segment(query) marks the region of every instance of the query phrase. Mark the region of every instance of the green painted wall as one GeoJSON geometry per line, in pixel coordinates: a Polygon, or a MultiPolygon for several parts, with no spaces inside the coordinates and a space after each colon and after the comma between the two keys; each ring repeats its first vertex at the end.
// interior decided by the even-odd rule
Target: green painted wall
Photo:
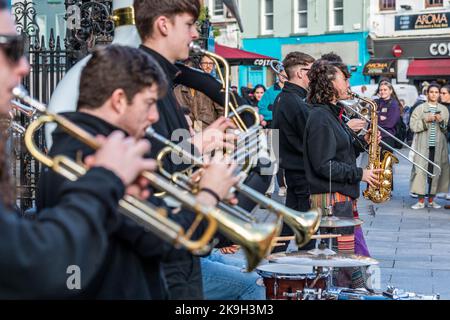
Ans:
{"type": "MultiPolygon", "coordinates": [[[[344,30],[339,33],[345,33],[362,32],[367,31],[367,22],[369,10],[369,4],[370,0],[344,0],[344,30]]],[[[287,37],[295,35],[294,20],[294,0],[274,0],[274,32],[273,37],[287,37]]],[[[317,35],[330,33],[329,28],[329,0],[308,0],[308,31],[305,35],[317,35]]],[[[261,36],[261,2],[264,0],[240,0],[240,6],[244,29],[243,38],[270,37],[272,36],[261,36]]]]}

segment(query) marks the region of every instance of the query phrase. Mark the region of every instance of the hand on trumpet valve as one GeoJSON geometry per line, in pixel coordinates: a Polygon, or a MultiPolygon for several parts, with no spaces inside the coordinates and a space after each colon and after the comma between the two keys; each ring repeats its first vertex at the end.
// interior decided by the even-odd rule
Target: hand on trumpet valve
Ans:
{"type": "MultiPolygon", "coordinates": [[[[369,144],[371,143],[371,139],[372,131],[370,128],[364,137],[365,141],[369,144]]],[[[382,139],[381,133],[379,130],[377,135],[378,137],[377,142],[378,146],[380,144],[382,139]]]]}
{"type": "Polygon", "coordinates": [[[234,133],[226,132],[228,128],[229,129],[234,129],[236,128],[232,121],[224,117],[221,117],[203,131],[197,134],[192,138],[192,142],[195,146],[202,154],[206,154],[211,152],[214,150],[234,150],[237,137],[234,133]]]}
{"type": "Polygon", "coordinates": [[[231,163],[229,159],[219,154],[210,160],[205,160],[204,172],[199,183],[199,191],[200,200],[204,200],[207,202],[201,201],[205,204],[212,205],[217,205],[217,200],[211,193],[202,191],[203,190],[210,190],[221,200],[225,199],[229,194],[232,187],[239,182],[239,177],[233,175],[237,165],[235,163],[231,163]]]}
{"type": "Polygon", "coordinates": [[[385,170],[381,169],[365,169],[364,168],[363,173],[362,181],[367,182],[370,186],[375,187],[379,185],[381,183],[380,182],[378,178],[379,174],[383,172],[385,170]]]}
{"type": "Polygon", "coordinates": [[[136,180],[142,171],[152,171],[156,170],[156,161],[149,159],[144,159],[143,156],[150,151],[150,145],[148,141],[144,140],[137,141],[130,137],[126,138],[122,132],[116,131],[106,138],[100,135],[96,139],[101,146],[94,155],[86,157],[85,163],[88,168],[95,167],[103,167],[115,173],[122,181],[124,185],[129,186],[137,182],[138,187],[143,183],[140,179],[136,180]]]}

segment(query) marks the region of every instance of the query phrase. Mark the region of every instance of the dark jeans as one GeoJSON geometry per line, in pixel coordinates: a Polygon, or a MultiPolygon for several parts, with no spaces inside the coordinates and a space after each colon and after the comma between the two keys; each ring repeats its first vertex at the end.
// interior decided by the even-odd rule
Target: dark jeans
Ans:
{"type": "MultiPolygon", "coordinates": [[[[427,176],[428,188],[428,198],[433,198],[436,196],[432,194],[431,195],[431,190],[433,179],[432,181],[433,178],[429,176],[427,176]]],[[[436,148],[434,147],[429,147],[429,160],[433,162],[434,162],[435,158],[435,154],[436,148]]],[[[428,170],[430,173],[434,174],[434,167],[430,162],[428,165],[428,170]]],[[[426,198],[425,197],[425,195],[418,195],[420,199],[426,198]]]]}
{"type": "Polygon", "coordinates": [[[280,188],[282,187],[286,187],[285,179],[284,178],[285,174],[285,170],[281,168],[280,167],[277,173],[277,178],[278,184],[280,188]]]}
{"type": "MultiPolygon", "coordinates": [[[[304,172],[290,171],[286,170],[285,175],[287,187],[287,194],[286,205],[287,207],[296,211],[305,212],[310,209],[309,188],[304,172]]],[[[289,226],[283,223],[283,228],[280,236],[292,236],[293,232],[289,226]]],[[[276,247],[273,252],[285,252],[290,242],[286,241],[284,246],[276,247]]],[[[308,250],[313,249],[316,241],[310,241],[307,245],[301,248],[303,250],[308,250]]]]}
{"type": "Polygon", "coordinates": [[[163,264],[163,269],[165,274],[170,297],[171,300],[203,300],[203,292],[201,268],[199,258],[193,256],[189,253],[185,252],[179,254],[189,254],[190,258],[184,259],[178,261],[168,262],[163,264]]]}

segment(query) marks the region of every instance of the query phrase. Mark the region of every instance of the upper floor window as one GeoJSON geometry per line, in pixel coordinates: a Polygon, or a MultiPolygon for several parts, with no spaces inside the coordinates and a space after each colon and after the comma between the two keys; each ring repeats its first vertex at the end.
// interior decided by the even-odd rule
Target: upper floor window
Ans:
{"type": "Polygon", "coordinates": [[[379,4],[380,8],[380,11],[396,10],[396,0],[380,0],[379,4]]]}
{"type": "Polygon", "coordinates": [[[443,0],[425,0],[425,6],[426,8],[435,7],[443,7],[443,0]]]}
{"type": "Polygon", "coordinates": [[[330,31],[339,31],[343,30],[344,22],[344,13],[343,0],[329,0],[330,6],[330,31]]]}
{"type": "Polygon", "coordinates": [[[224,9],[223,0],[213,0],[213,16],[223,16],[224,14],[224,9]]]}
{"type": "Polygon", "coordinates": [[[265,34],[273,34],[274,26],[274,0],[262,0],[262,15],[261,19],[262,23],[262,33],[265,34]]]}
{"type": "Polygon", "coordinates": [[[308,0],[295,0],[295,13],[296,15],[295,20],[295,24],[296,32],[305,32],[307,31],[308,21],[307,8],[308,10],[308,0]]]}

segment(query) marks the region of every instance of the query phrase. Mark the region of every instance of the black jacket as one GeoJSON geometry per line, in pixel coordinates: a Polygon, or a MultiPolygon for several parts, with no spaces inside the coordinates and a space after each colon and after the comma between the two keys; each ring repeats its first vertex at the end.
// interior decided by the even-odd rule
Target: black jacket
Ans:
{"type": "Polygon", "coordinates": [[[113,230],[118,222],[115,214],[117,203],[124,193],[124,187],[120,179],[111,172],[102,168],[93,168],[76,182],[66,182],[61,186],[57,204],[41,212],[37,220],[26,220],[7,210],[0,203],[0,232],[1,236],[0,247],[0,299],[51,299],[70,298],[77,294],[79,290],[68,290],[67,281],[70,275],[67,271],[69,266],[75,265],[79,267],[81,272],[81,289],[88,287],[92,280],[97,274],[107,252],[109,232],[113,230]]]}
{"type": "Polygon", "coordinates": [[[304,132],[311,106],[305,102],[307,91],[301,87],[290,82],[286,82],[282,92],[279,94],[273,107],[273,128],[279,130],[279,141],[280,163],[280,167],[288,170],[297,171],[304,174],[305,169],[303,156],[304,152],[303,141],[304,132]]]}
{"type": "MultiPolygon", "coordinates": [[[[130,219],[122,216],[118,228],[110,238],[110,244],[106,260],[92,284],[79,298],[112,299],[163,299],[167,298],[166,288],[160,267],[161,260],[180,259],[187,256],[186,250],[174,250],[169,244],[150,233],[130,219]]],[[[49,155],[65,155],[72,159],[81,159],[93,153],[92,149],[58,128],[53,134],[53,144],[49,155]]],[[[45,169],[40,177],[37,201],[38,213],[42,208],[54,206],[58,201],[61,187],[66,179],[55,173],[45,169]]],[[[101,119],[85,113],[74,112],[62,114],[67,118],[88,132],[94,135],[100,134],[107,136],[113,131],[118,129],[101,119]]],[[[181,224],[191,226],[194,215],[187,212],[170,217],[181,224]]],[[[164,206],[161,200],[151,197],[153,204],[160,206],[164,206]]]]}
{"type": "Polygon", "coordinates": [[[337,192],[355,199],[359,197],[360,193],[360,184],[364,170],[356,166],[356,158],[364,149],[367,145],[362,139],[354,135],[349,127],[343,123],[339,117],[341,111],[340,107],[332,105],[314,105],[307,122],[306,126],[304,139],[305,151],[305,168],[311,194],[320,194],[330,192],[330,161],[331,163],[331,192],[337,192]]]}

